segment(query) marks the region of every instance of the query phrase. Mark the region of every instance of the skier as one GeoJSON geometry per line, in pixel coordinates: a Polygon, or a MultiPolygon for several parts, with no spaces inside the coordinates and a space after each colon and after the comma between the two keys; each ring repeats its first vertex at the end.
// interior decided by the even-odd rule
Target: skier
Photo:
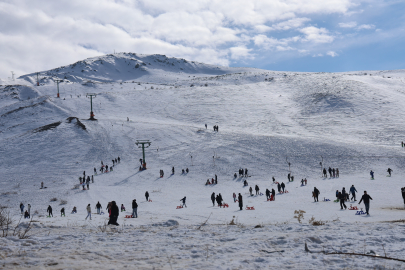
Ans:
{"type": "Polygon", "coordinates": [[[174,175],[175,171],[174,167],[172,167],[172,175],[174,175]]]}
{"type": "MultiPolygon", "coordinates": [[[[235,203],[236,201],[236,197],[237,197],[235,192],[234,194],[233,192],[233,198],[235,203]]],[[[405,198],[404,201],[405,203],[405,198]]]]}
{"type": "Polygon", "coordinates": [[[270,199],[270,193],[269,189],[265,189],[267,190],[265,191],[267,199],[270,199]]]}
{"type": "Polygon", "coordinates": [[[371,169],[370,173],[371,179],[374,180],[374,173],[371,169]]]}
{"type": "Polygon", "coordinates": [[[252,191],[253,191],[252,187],[249,188],[250,196],[253,196],[252,191]]]}
{"type": "Polygon", "coordinates": [[[366,214],[369,215],[370,200],[372,200],[372,198],[368,195],[366,191],[364,191],[364,194],[361,199],[359,203],[360,204],[363,200],[364,202],[365,207],[366,211],[366,214]]]}
{"type": "Polygon", "coordinates": [[[115,201],[112,201],[111,203],[110,218],[108,224],[108,225],[111,224],[118,226],[120,225],[117,222],[117,221],[119,214],[119,210],[117,205],[115,201]]]}
{"type": "Polygon", "coordinates": [[[318,201],[318,197],[320,193],[320,192],[315,186],[314,189],[313,193],[314,201],[314,202],[318,202],[319,200],[318,201]]]}
{"type": "Polygon", "coordinates": [[[146,202],[147,201],[149,200],[149,194],[147,190],[145,193],[146,202]]]}
{"type": "Polygon", "coordinates": [[[215,202],[216,198],[215,193],[214,191],[211,195],[211,200],[213,204],[213,206],[215,206],[215,202]]]}
{"type": "Polygon", "coordinates": [[[91,221],[91,207],[89,203],[86,208],[87,212],[87,215],[85,219],[86,221],[88,217],[89,217],[91,221]]]}
{"type": "Polygon", "coordinates": [[[323,175],[326,179],[327,176],[327,173],[326,168],[323,168],[323,175]]]}
{"type": "Polygon", "coordinates": [[[388,172],[390,177],[391,177],[391,173],[393,170],[389,168],[388,167],[387,172],[388,172]]]}
{"type": "Polygon", "coordinates": [[[256,196],[259,195],[259,189],[258,185],[255,185],[256,196]]]}
{"type": "Polygon", "coordinates": [[[281,193],[281,187],[280,183],[277,184],[278,192],[281,193]]]}
{"type": "Polygon", "coordinates": [[[98,201],[96,205],[97,213],[97,214],[101,214],[101,209],[102,207],[99,201],[98,201]]]}
{"type": "Polygon", "coordinates": [[[183,207],[186,207],[187,209],[186,202],[186,196],[183,196],[185,197],[180,200],[181,201],[183,202],[183,207]]]}
{"type": "Polygon", "coordinates": [[[52,207],[49,205],[47,209],[48,214],[49,218],[51,215],[53,217],[52,211],[52,207]]]}
{"type": "Polygon", "coordinates": [[[356,188],[355,188],[353,184],[350,189],[350,193],[352,194],[352,198],[351,199],[355,201],[356,201],[356,196],[355,192],[357,192],[356,188]]]}
{"type": "Polygon", "coordinates": [[[282,181],[281,185],[280,185],[283,191],[284,194],[285,190],[285,185],[282,181]]]}
{"type": "Polygon", "coordinates": [[[273,196],[273,202],[275,199],[275,192],[274,187],[271,192],[272,198],[273,196]]]}
{"type": "Polygon", "coordinates": [[[122,203],[121,205],[121,212],[124,212],[126,210],[124,205],[122,203]]]}
{"type": "Polygon", "coordinates": [[[243,207],[243,199],[241,194],[239,192],[238,197],[238,202],[240,209],[241,211],[243,207]]]}
{"type": "Polygon", "coordinates": [[[65,216],[65,208],[63,208],[59,211],[61,211],[61,218],[63,214],[64,218],[65,216]]]}
{"type": "Polygon", "coordinates": [[[344,202],[345,201],[345,197],[340,191],[338,194],[338,197],[340,201],[341,210],[342,210],[344,206],[345,210],[347,208],[344,202]]]}
{"type": "Polygon", "coordinates": [[[20,206],[21,214],[24,214],[24,205],[21,201],[20,206]]]}
{"type": "Polygon", "coordinates": [[[137,214],[137,209],[138,205],[136,201],[136,200],[135,198],[132,202],[132,208],[133,212],[132,214],[132,218],[136,218],[138,217],[137,214]]]}

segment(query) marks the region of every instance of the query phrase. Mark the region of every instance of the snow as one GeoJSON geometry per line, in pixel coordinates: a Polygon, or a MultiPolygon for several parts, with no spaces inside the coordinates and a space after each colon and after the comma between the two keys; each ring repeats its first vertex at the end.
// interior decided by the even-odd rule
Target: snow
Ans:
{"type": "Polygon", "coordinates": [[[94,268],[109,269],[135,266],[140,269],[250,269],[274,267],[296,269],[322,269],[351,268],[400,269],[404,265],[398,262],[357,257],[305,253],[303,245],[307,242],[310,250],[319,251],[323,249],[362,253],[372,250],[380,255],[384,254],[383,244],[388,257],[404,258],[404,223],[391,221],[403,219],[404,204],[401,195],[404,153],[401,143],[405,129],[403,125],[405,70],[334,73],[303,73],[220,67],[157,55],[121,54],[87,59],[71,65],[40,73],[40,86],[36,86],[36,73],[25,75],[14,81],[0,81],[0,163],[2,167],[0,202],[18,218],[20,202],[32,205],[31,213],[36,211],[32,235],[27,241],[12,237],[0,238],[1,264],[3,268],[66,268],[73,269],[94,268]],[[354,210],[340,210],[339,203],[334,203],[335,191],[356,186],[358,201],[346,204],[365,208],[357,203],[365,190],[372,196],[370,216],[356,215],[354,210]],[[127,207],[118,220],[120,227],[104,226],[108,216],[93,213],[91,221],[85,220],[87,203],[94,209],[98,200],[104,208],[112,200],[127,207]],[[275,202],[267,202],[265,196],[248,196],[248,187],[243,187],[244,178],[232,176],[240,168],[248,168],[250,177],[246,178],[250,186],[258,185],[262,193],[276,187],[271,178],[284,182],[289,193],[277,194],[275,202]],[[121,159],[112,172],[96,175],[88,191],[76,187],[82,174],[92,175],[94,166],[99,169],[101,161],[110,166],[119,155],[121,159]],[[136,140],[150,140],[152,144],[146,151],[147,171],[138,171],[143,152],[135,144],[136,140]],[[321,178],[321,160],[325,167],[339,168],[340,178],[321,178]],[[213,207],[210,198],[212,192],[221,193],[229,208],[213,207]],[[242,194],[245,206],[254,206],[255,210],[240,210],[232,197],[233,192],[242,194]],[[138,219],[125,219],[131,212],[132,199],[138,199],[138,219]],[[90,105],[86,93],[97,93],[92,103],[96,121],[89,121],[90,105]],[[313,226],[307,223],[311,217],[326,222],[324,226],[313,226]],[[320,201],[315,203],[311,197],[314,186],[320,190],[320,201]],[[301,225],[294,216],[294,210],[305,210],[301,225]],[[218,174],[218,185],[204,186],[206,180],[212,178],[218,174]],[[291,171],[296,181],[288,183],[287,176],[289,170],[287,162],[291,162],[291,171]],[[53,206],[54,218],[46,218],[47,205],[53,206]],[[59,85],[61,98],[56,98],[56,79],[64,79],[59,85]],[[187,208],[176,209],[185,195],[187,208]],[[58,217],[61,207],[66,208],[66,217],[58,217]],[[152,202],[146,202],[144,192],[149,191],[152,202]],[[301,186],[301,178],[308,178],[308,186],[301,186]],[[392,177],[386,177],[388,167],[394,170],[392,177]],[[369,170],[375,171],[375,180],[370,180],[369,170]],[[74,205],[78,208],[78,214],[70,214],[74,205]],[[212,130],[213,125],[219,125],[219,133],[212,130]],[[190,169],[189,174],[181,174],[181,169],[190,169]],[[161,169],[165,172],[164,178],[158,177],[161,169]],[[177,172],[170,176],[172,165],[177,172]],[[47,189],[39,189],[42,181],[47,189]],[[233,219],[237,225],[229,225],[233,219]]]}

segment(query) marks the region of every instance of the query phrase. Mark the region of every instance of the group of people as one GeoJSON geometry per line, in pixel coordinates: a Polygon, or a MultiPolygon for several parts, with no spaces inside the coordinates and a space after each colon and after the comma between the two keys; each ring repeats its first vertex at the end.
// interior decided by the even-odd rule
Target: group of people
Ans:
{"type": "Polygon", "coordinates": [[[216,174],[215,173],[214,179],[213,177],[210,182],[210,178],[209,180],[208,178],[206,182],[205,185],[209,185],[218,184],[218,178],[216,174]]]}
{"type": "MultiPolygon", "coordinates": [[[[101,166],[99,170],[102,173],[108,173],[109,171],[113,171],[114,166],[118,164],[119,163],[120,163],[121,158],[118,156],[117,158],[113,159],[112,160],[113,165],[109,167],[107,164],[105,166],[102,160],[101,162],[101,166]]],[[[97,170],[98,169],[94,168],[94,174],[97,175],[97,170]]]]}
{"type": "MultiPolygon", "coordinates": [[[[339,170],[340,169],[336,168],[337,169],[329,167],[328,171],[329,173],[330,178],[339,178],[339,170]]],[[[327,172],[326,168],[323,168],[323,177],[327,178],[327,172]]]]}
{"type": "Polygon", "coordinates": [[[217,202],[217,204],[219,207],[223,207],[222,206],[223,199],[221,194],[220,193],[217,195],[216,196],[214,191],[211,195],[211,200],[213,204],[213,206],[215,206],[215,202],[217,202]]]}
{"type": "Polygon", "coordinates": [[[83,177],[79,177],[80,185],[82,185],[82,189],[85,190],[86,190],[85,187],[87,184],[87,190],[89,190],[89,188],[90,182],[94,183],[94,177],[93,175],[89,176],[88,175],[86,179],[86,173],[87,172],[83,171],[83,177]]]}
{"type": "Polygon", "coordinates": [[[214,131],[218,132],[218,126],[216,125],[213,126],[214,131]]]}
{"type": "MultiPolygon", "coordinates": [[[[239,177],[248,177],[248,169],[246,168],[244,169],[240,168],[239,171],[239,177]]],[[[236,177],[236,172],[234,175],[235,179],[236,177]]]]}
{"type": "Polygon", "coordinates": [[[27,209],[24,213],[24,210],[25,206],[24,205],[21,201],[20,206],[21,214],[24,214],[24,218],[30,218],[31,205],[29,204],[27,205],[27,209]]]}
{"type": "Polygon", "coordinates": [[[291,173],[288,173],[287,177],[289,182],[293,182],[294,180],[294,176],[291,175],[291,173]]]}

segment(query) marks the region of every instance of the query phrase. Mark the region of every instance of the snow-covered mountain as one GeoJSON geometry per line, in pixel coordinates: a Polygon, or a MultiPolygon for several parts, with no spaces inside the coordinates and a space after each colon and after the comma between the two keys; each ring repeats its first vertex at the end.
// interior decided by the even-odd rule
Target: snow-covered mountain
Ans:
{"type": "MultiPolygon", "coordinates": [[[[405,113],[405,70],[336,73],[303,73],[220,67],[157,55],[143,55],[122,53],[91,58],[66,66],[39,73],[40,86],[36,86],[36,73],[21,76],[16,85],[9,81],[0,81],[0,163],[2,167],[0,202],[17,215],[19,202],[32,204],[38,234],[32,243],[0,237],[0,245],[9,247],[3,263],[11,269],[19,261],[21,248],[29,255],[22,267],[41,267],[50,264],[48,258],[66,257],[60,268],[91,266],[83,250],[92,246],[91,257],[100,261],[97,267],[111,268],[103,249],[94,244],[106,239],[105,233],[98,231],[106,219],[106,215],[95,215],[92,221],[85,221],[85,208],[89,202],[93,209],[98,200],[104,208],[113,199],[127,208],[120,216],[119,223],[125,225],[115,236],[122,244],[112,248],[120,260],[117,266],[124,266],[130,256],[118,251],[125,245],[135,245],[133,249],[142,250],[135,242],[148,243],[148,249],[136,255],[145,269],[152,267],[165,269],[174,265],[180,268],[254,269],[272,266],[308,269],[318,268],[333,269],[350,261],[352,269],[380,266],[372,261],[353,261],[335,255],[333,263],[325,263],[322,256],[306,256],[303,248],[305,240],[320,250],[322,244],[340,248],[347,244],[341,236],[345,227],[354,249],[363,248],[365,240],[370,248],[379,250],[383,236],[372,233],[384,231],[391,241],[385,243],[388,251],[394,258],[404,256],[402,229],[384,221],[402,219],[403,205],[400,189],[403,185],[405,152],[400,143],[404,140],[405,128],[402,124],[405,113]],[[334,202],[335,191],[355,184],[359,197],[366,189],[373,198],[371,216],[356,216],[355,211],[343,210],[334,202]],[[258,185],[261,192],[278,187],[271,181],[272,175],[280,182],[285,182],[289,193],[277,194],[274,202],[267,202],[264,196],[249,196],[248,188],[258,185]],[[298,224],[293,212],[298,209],[305,210],[305,223],[311,216],[329,223],[320,227],[298,224]],[[135,142],[147,139],[153,143],[146,150],[147,171],[138,171],[142,152],[135,142]],[[94,175],[94,167],[98,173],[88,191],[77,188],[80,175],[94,175]],[[240,211],[232,197],[233,192],[242,194],[246,205],[255,207],[256,211],[240,211]],[[340,178],[321,178],[321,167],[340,168],[340,178]],[[212,207],[211,192],[221,193],[229,208],[212,207]],[[139,200],[139,219],[125,219],[134,198],[139,200]],[[101,161],[110,166],[118,155],[121,159],[112,172],[100,174],[101,161]],[[285,250],[283,259],[275,259],[263,250],[285,250]],[[96,121],[90,121],[90,99],[85,96],[89,93],[97,94],[92,103],[96,121]],[[315,186],[321,191],[320,203],[312,203],[311,193],[315,186]],[[233,177],[239,168],[249,168],[249,178],[233,177]],[[54,208],[55,218],[45,218],[45,210],[49,204],[54,208]],[[176,209],[182,196],[187,196],[187,208],[176,209]],[[205,186],[205,181],[218,175],[218,184],[205,186]],[[68,216],[62,218],[57,215],[61,207],[65,207],[68,216]],[[37,248],[49,245],[51,249],[37,255],[37,248]],[[57,88],[55,78],[64,80],[59,84],[60,98],[56,98],[57,88]],[[145,202],[144,191],[151,193],[152,202],[145,202]],[[286,177],[290,170],[296,181],[289,183],[286,177]],[[394,170],[393,177],[386,177],[388,167],[394,170]],[[74,205],[78,208],[79,214],[69,214],[74,205]],[[236,220],[237,227],[227,228],[231,220],[236,220]],[[200,226],[209,217],[207,224],[195,232],[196,225],[200,226]],[[369,171],[375,171],[375,181],[370,180],[369,171]],[[303,178],[308,178],[308,186],[300,186],[303,178]],[[43,234],[44,229],[53,231],[51,237],[43,234]],[[159,170],[164,170],[166,176],[159,178],[159,170]],[[250,183],[248,187],[241,185],[245,179],[250,183]],[[213,132],[213,125],[218,125],[219,131],[213,132]],[[191,171],[187,174],[180,171],[186,168],[191,171]],[[374,232],[360,234],[369,228],[374,232]],[[47,189],[39,189],[41,181],[47,189]],[[83,229],[90,233],[84,237],[83,229]],[[173,165],[176,172],[170,175],[173,165]],[[67,241],[64,246],[57,241],[67,241]]],[[[394,262],[383,266],[398,269],[394,262]]]]}

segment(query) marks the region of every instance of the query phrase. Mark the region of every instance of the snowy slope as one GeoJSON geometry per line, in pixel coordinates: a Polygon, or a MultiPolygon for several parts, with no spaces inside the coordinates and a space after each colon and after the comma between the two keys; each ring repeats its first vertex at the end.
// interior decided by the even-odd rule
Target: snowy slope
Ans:
{"type": "MultiPolygon", "coordinates": [[[[32,243],[11,239],[0,239],[3,255],[7,254],[6,267],[11,269],[17,261],[20,267],[41,267],[51,264],[62,254],[69,254],[59,267],[79,269],[85,264],[89,268],[94,267],[79,250],[88,250],[91,260],[102,256],[97,268],[110,268],[108,251],[93,245],[116,239],[117,268],[125,266],[134,253],[122,253],[132,241],[148,242],[150,246],[135,257],[144,269],[261,268],[271,265],[283,268],[308,269],[335,269],[350,264],[352,269],[375,266],[372,260],[340,257],[306,256],[303,247],[305,240],[319,249],[326,246],[345,247],[351,241],[353,251],[363,248],[365,242],[380,253],[382,240],[393,257],[404,257],[403,226],[384,222],[403,218],[403,203],[399,189],[405,185],[402,178],[405,154],[401,144],[405,128],[401,123],[404,115],[405,71],[368,71],[340,73],[301,73],[218,67],[156,55],[116,54],[87,59],[74,64],[41,73],[41,86],[35,86],[36,74],[20,76],[19,85],[0,85],[0,163],[2,167],[0,202],[18,216],[20,202],[34,206],[37,235],[32,243]],[[89,202],[93,209],[98,200],[104,207],[112,199],[128,207],[117,222],[126,225],[113,234],[101,233],[98,228],[106,219],[106,215],[94,215],[92,221],[85,221],[85,207],[89,202]],[[356,216],[355,211],[343,210],[333,201],[336,191],[353,184],[357,187],[359,198],[366,189],[373,199],[370,216],[356,216]],[[272,176],[285,183],[289,193],[276,195],[276,202],[267,202],[264,196],[248,196],[248,188],[242,186],[244,178],[232,176],[240,168],[249,168],[248,186],[258,185],[262,193],[277,186],[270,181],[272,176]],[[75,188],[83,171],[92,176],[94,166],[99,170],[101,160],[109,166],[118,155],[122,160],[111,172],[95,176],[95,180],[86,191],[75,188]],[[146,151],[147,171],[138,172],[139,160],[143,155],[134,142],[147,138],[153,143],[146,151]],[[240,211],[232,198],[233,192],[242,193],[245,205],[256,207],[254,211],[240,211]],[[321,178],[321,160],[325,167],[340,168],[340,178],[321,178]],[[212,192],[221,193],[229,208],[213,207],[210,198],[212,192]],[[139,219],[124,219],[134,198],[139,202],[139,219]],[[85,93],[96,93],[92,108],[98,121],[89,121],[90,103],[85,93]],[[321,191],[320,198],[332,201],[315,203],[311,197],[314,186],[321,191]],[[328,221],[327,225],[316,227],[307,225],[312,215],[318,220],[328,221]],[[306,211],[303,226],[293,216],[297,209],[306,211]],[[286,250],[282,260],[261,250],[286,250]],[[56,98],[55,78],[65,79],[60,85],[61,98],[56,98]],[[36,249],[47,245],[55,246],[52,251],[44,249],[36,261],[36,249]],[[217,174],[219,185],[205,186],[205,182],[217,174]],[[187,196],[187,208],[176,209],[182,196],[187,196]],[[16,252],[21,248],[30,256],[21,262],[16,252]],[[47,205],[54,207],[54,218],[45,218],[47,205]],[[296,181],[288,183],[286,175],[289,171],[288,161],[296,181]],[[61,207],[66,207],[67,216],[62,218],[57,215],[61,207]],[[150,191],[152,202],[145,202],[144,191],[150,191]],[[342,239],[343,226],[350,232],[348,239],[342,239]],[[394,170],[392,178],[386,177],[388,166],[394,170]],[[206,255],[203,250],[207,248],[220,255],[206,255]],[[232,219],[237,219],[238,227],[227,226],[232,219]],[[373,182],[368,173],[372,169],[377,174],[373,182]],[[301,186],[300,179],[308,178],[308,186],[301,186]],[[207,227],[195,229],[208,218],[207,227]],[[69,214],[74,205],[78,208],[78,214],[69,214]],[[180,174],[184,168],[190,168],[190,174],[180,174]],[[219,133],[212,130],[212,125],[219,125],[219,133]],[[45,236],[43,230],[51,230],[52,236],[45,236]],[[43,180],[47,189],[38,189],[43,180]],[[58,241],[65,242],[64,247],[58,248],[58,241]],[[169,175],[173,165],[177,173],[169,175]],[[162,168],[166,176],[158,178],[162,168]],[[61,200],[67,200],[67,205],[60,205],[61,200]],[[259,224],[265,228],[252,229],[259,224]],[[371,232],[363,233],[370,226],[371,232]]],[[[397,263],[384,263],[376,267],[398,269],[397,263]]],[[[142,245],[132,244],[136,250],[142,249],[142,245]]]]}

